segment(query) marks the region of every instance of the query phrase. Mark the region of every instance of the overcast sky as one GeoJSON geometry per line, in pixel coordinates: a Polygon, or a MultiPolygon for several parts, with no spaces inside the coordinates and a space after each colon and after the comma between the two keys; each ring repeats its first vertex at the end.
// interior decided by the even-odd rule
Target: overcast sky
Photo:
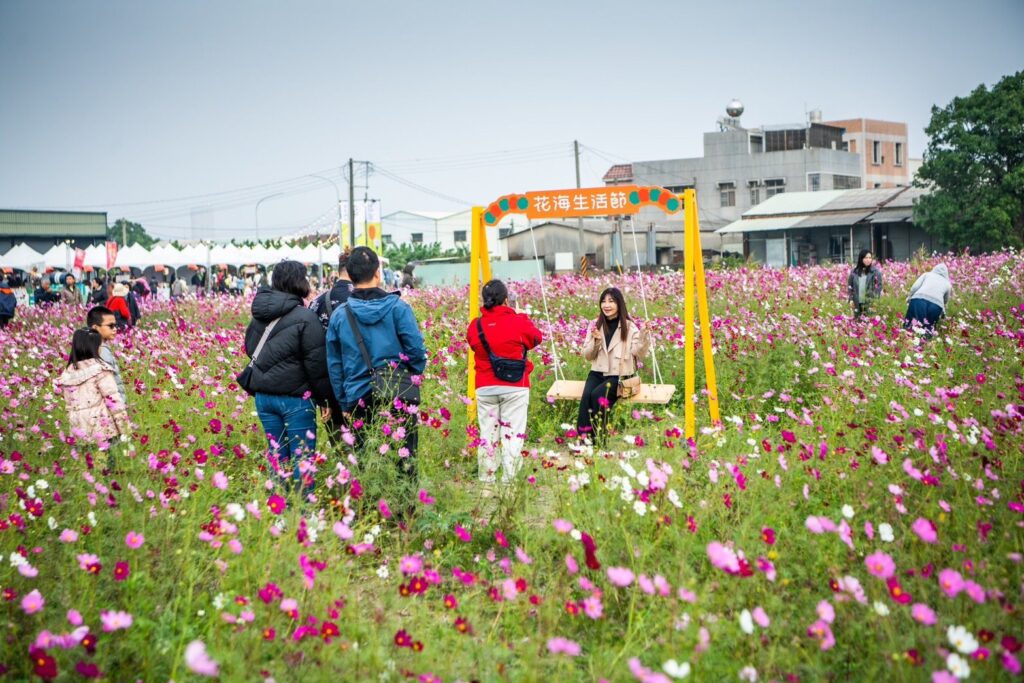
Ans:
{"type": "Polygon", "coordinates": [[[373,162],[368,195],[380,199],[385,214],[398,209],[444,211],[464,208],[460,201],[484,204],[507,192],[575,186],[572,140],[581,141],[583,185],[597,185],[611,162],[701,155],[702,139],[733,96],[745,102],[744,125],[802,122],[808,109],[822,108],[825,119],[863,117],[908,122],[910,157],[921,156],[930,107],[1024,68],[1024,4],[1023,0],[807,2],[677,2],[623,1],[452,2],[170,1],[0,0],[0,207],[87,208],[140,221],[154,234],[183,238],[252,236],[257,216],[263,237],[294,231],[332,214],[336,189],[309,174],[321,174],[347,190],[341,168],[350,157],[373,162]]]}

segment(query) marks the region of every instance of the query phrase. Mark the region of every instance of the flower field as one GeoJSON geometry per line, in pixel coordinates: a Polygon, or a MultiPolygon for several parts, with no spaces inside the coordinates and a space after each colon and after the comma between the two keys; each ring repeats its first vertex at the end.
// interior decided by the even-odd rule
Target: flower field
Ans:
{"type": "MultiPolygon", "coordinates": [[[[236,386],[248,301],[228,298],[149,306],[140,327],[116,341],[136,432],[130,443],[114,445],[118,474],[101,472],[102,454],[69,434],[62,399],[52,390],[85,309],[23,310],[0,336],[0,547],[1,671],[10,679],[201,680],[591,680],[664,682],[682,679],[767,681],[1012,679],[1021,672],[1024,614],[1024,256],[1006,252],[980,257],[947,257],[954,292],[947,319],[930,341],[901,329],[906,289],[934,260],[884,265],[885,291],[871,319],[853,321],[845,299],[846,267],[711,270],[707,274],[724,426],[708,425],[706,397],[697,396],[699,436],[692,444],[682,437],[681,390],[669,407],[617,405],[606,445],[573,459],[564,443],[577,406],[545,402],[555,360],[549,340],[536,355],[526,461],[519,484],[495,499],[480,496],[466,404],[466,289],[423,290],[406,295],[419,315],[429,351],[420,416],[419,484],[410,492],[394,481],[395,433],[379,429],[367,454],[357,458],[345,440],[332,446],[321,432],[313,501],[274,487],[252,399],[236,386]],[[390,511],[414,507],[405,529],[390,511]]],[[[583,377],[589,368],[576,352],[606,284],[622,286],[634,316],[644,317],[636,275],[556,279],[546,285],[552,324],[535,315],[570,377],[583,377]]],[[[665,380],[683,385],[681,275],[645,275],[648,316],[665,380]]],[[[516,285],[520,306],[542,307],[535,283],[516,285]]]]}

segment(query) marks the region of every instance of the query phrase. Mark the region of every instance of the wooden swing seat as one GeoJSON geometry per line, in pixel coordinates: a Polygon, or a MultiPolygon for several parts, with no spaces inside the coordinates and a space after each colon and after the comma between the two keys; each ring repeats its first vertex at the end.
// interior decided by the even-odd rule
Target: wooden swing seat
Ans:
{"type": "MultiPolygon", "coordinates": [[[[634,396],[627,399],[620,399],[620,401],[628,403],[651,404],[663,405],[669,403],[676,389],[675,385],[667,384],[654,384],[642,383],[640,392],[634,396]]],[[[585,382],[576,380],[556,380],[547,393],[548,400],[569,400],[578,401],[582,398],[585,382]]]]}

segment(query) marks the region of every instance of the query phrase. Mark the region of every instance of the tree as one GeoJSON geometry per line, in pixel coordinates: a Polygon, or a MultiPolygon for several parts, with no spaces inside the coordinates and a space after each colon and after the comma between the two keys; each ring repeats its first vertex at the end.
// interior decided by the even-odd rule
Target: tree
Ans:
{"type": "Polygon", "coordinates": [[[120,218],[107,228],[107,240],[117,242],[120,248],[125,248],[124,238],[127,237],[127,244],[138,244],[147,249],[156,244],[158,240],[152,236],[148,234],[142,225],[128,220],[124,218],[120,218]]]}
{"type": "Polygon", "coordinates": [[[966,97],[957,97],[944,108],[932,107],[930,123],[926,129],[929,139],[922,166],[918,173],[916,186],[930,188],[930,193],[920,198],[915,209],[915,223],[937,236],[950,247],[986,251],[1003,247],[1024,248],[1024,70],[1003,79],[989,90],[983,83],[966,97]]]}

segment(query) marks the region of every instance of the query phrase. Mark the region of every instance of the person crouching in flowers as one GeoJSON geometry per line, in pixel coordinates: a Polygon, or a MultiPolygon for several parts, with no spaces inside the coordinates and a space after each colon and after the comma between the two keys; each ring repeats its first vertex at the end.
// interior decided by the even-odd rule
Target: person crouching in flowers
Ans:
{"type": "Polygon", "coordinates": [[[599,297],[600,313],[595,322],[588,331],[583,348],[583,356],[593,364],[586,380],[578,412],[577,430],[581,438],[591,436],[598,427],[594,424],[595,416],[599,418],[602,431],[606,428],[608,413],[617,401],[619,379],[636,374],[636,359],[647,355],[650,347],[649,335],[640,329],[636,322],[630,318],[624,297],[619,289],[613,287],[604,290],[599,297]]]}
{"type": "Polygon", "coordinates": [[[501,280],[490,280],[482,289],[483,308],[479,317],[469,323],[466,338],[473,351],[477,382],[477,415],[482,443],[478,451],[479,480],[485,484],[493,484],[499,467],[498,453],[501,457],[502,483],[507,485],[512,482],[522,463],[521,451],[525,438],[530,391],[530,374],[534,366],[526,357],[526,352],[542,343],[542,335],[527,315],[508,305],[508,290],[501,280]]]}
{"type": "MultiPolygon", "coordinates": [[[[119,390],[113,369],[100,359],[100,350],[102,339],[99,333],[91,329],[79,329],[74,332],[68,365],[56,381],[56,390],[64,396],[71,428],[75,435],[84,437],[99,444],[109,443],[121,437],[127,437],[130,433],[130,426],[126,409],[119,390]]],[[[108,457],[107,467],[112,470],[113,464],[108,457]]]]}

